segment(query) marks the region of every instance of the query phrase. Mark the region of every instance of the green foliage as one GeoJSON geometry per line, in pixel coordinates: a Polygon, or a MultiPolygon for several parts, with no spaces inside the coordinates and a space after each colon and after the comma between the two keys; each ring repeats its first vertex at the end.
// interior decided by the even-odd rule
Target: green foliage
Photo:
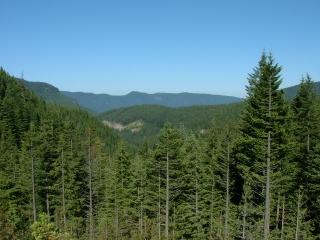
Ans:
{"type": "Polygon", "coordinates": [[[55,105],[47,104],[35,96],[1,68],[0,73],[0,239],[105,239],[216,239],[220,240],[243,239],[261,239],[265,228],[263,214],[267,208],[265,203],[267,171],[266,159],[270,155],[270,234],[267,239],[317,239],[320,227],[320,192],[319,183],[320,169],[319,118],[320,102],[313,90],[313,83],[308,76],[304,78],[296,96],[290,106],[279,87],[281,80],[281,69],[270,56],[263,54],[258,66],[249,76],[248,97],[245,102],[226,106],[205,106],[174,109],[158,106],[138,106],[103,114],[99,120],[78,109],[68,109],[55,105]],[[101,123],[101,119],[128,124],[140,119],[144,124],[142,130],[134,133],[125,130],[120,133],[133,143],[137,143],[134,148],[125,144],[112,130],[101,123]]]}
{"type": "MultiPolygon", "coordinates": [[[[278,208],[276,205],[278,196],[286,196],[290,193],[292,184],[291,183],[295,173],[287,170],[291,168],[290,149],[291,132],[290,112],[288,104],[285,102],[283,92],[279,90],[281,79],[280,73],[282,69],[274,61],[273,57],[263,54],[258,65],[249,76],[249,85],[247,88],[248,97],[246,101],[246,106],[242,115],[242,120],[240,128],[240,137],[237,141],[234,152],[243,183],[247,187],[246,200],[251,206],[255,206],[247,217],[248,225],[253,225],[258,231],[258,235],[261,239],[266,228],[263,224],[264,214],[268,211],[271,215],[274,209],[278,208]],[[267,182],[271,182],[271,190],[266,192],[267,182]],[[271,204],[266,211],[265,204],[271,204]],[[270,177],[265,176],[268,170],[270,173],[270,177]],[[270,158],[270,167],[267,163],[268,158],[270,158]],[[265,198],[270,195],[270,200],[265,198]]],[[[272,223],[270,225],[278,225],[278,222],[272,223]]],[[[279,215],[275,217],[279,220],[279,215]]]]}
{"type": "Polygon", "coordinates": [[[16,79],[18,80],[27,88],[33,92],[47,102],[55,104],[62,106],[67,107],[79,108],[77,101],[64,95],[55,87],[49,84],[41,82],[34,82],[26,81],[22,79],[16,79]]]}
{"type": "Polygon", "coordinates": [[[296,185],[303,188],[307,195],[307,203],[308,207],[304,220],[313,222],[316,231],[320,231],[319,217],[320,211],[319,204],[317,203],[317,199],[320,193],[318,184],[319,184],[318,176],[320,175],[318,144],[320,136],[319,118],[320,114],[314,84],[310,76],[306,75],[302,80],[296,97],[293,99],[292,106],[294,117],[294,125],[295,147],[296,151],[294,157],[297,164],[296,178],[296,185]]]}
{"type": "Polygon", "coordinates": [[[40,212],[46,212],[50,219],[55,221],[58,228],[68,231],[73,235],[78,236],[85,234],[87,208],[86,203],[88,199],[86,161],[87,149],[84,143],[87,128],[95,129],[95,137],[106,144],[106,147],[100,148],[99,151],[111,154],[115,149],[117,137],[111,130],[102,125],[99,121],[80,110],[70,110],[51,105],[47,105],[27,90],[14,78],[1,69],[0,74],[0,87],[1,91],[0,106],[0,147],[2,153],[0,159],[0,202],[1,208],[0,218],[1,230],[1,235],[8,239],[30,239],[31,235],[29,227],[40,212]],[[62,168],[64,172],[64,215],[62,209],[62,168]],[[62,165],[62,154],[64,161],[62,165]]]}
{"type": "Polygon", "coordinates": [[[39,220],[35,222],[31,225],[32,235],[35,239],[36,240],[73,240],[73,238],[67,233],[60,233],[57,227],[53,223],[48,221],[48,217],[47,215],[43,213],[39,215],[39,220]]]}
{"type": "MultiPolygon", "coordinates": [[[[284,93],[286,97],[286,99],[291,100],[293,100],[297,95],[299,91],[300,85],[301,84],[297,85],[283,89],[284,93]]],[[[320,95],[320,82],[312,82],[312,88],[313,88],[315,93],[318,95],[320,95]]]]}
{"type": "Polygon", "coordinates": [[[166,122],[170,122],[173,126],[177,128],[179,127],[197,132],[206,132],[213,125],[217,128],[222,128],[226,125],[234,125],[239,119],[240,113],[243,108],[243,103],[238,103],[234,104],[211,106],[198,106],[178,108],[170,108],[161,106],[153,105],[136,106],[115,110],[101,114],[99,117],[101,120],[105,120],[126,125],[136,121],[142,121],[142,126],[141,130],[132,132],[131,129],[126,129],[118,133],[128,141],[137,145],[140,145],[145,142],[155,143],[159,132],[164,126],[166,122]]]}
{"type": "Polygon", "coordinates": [[[48,216],[45,214],[40,214],[39,217],[39,221],[34,222],[31,227],[32,231],[32,234],[35,239],[36,240],[58,240],[59,238],[59,236],[57,232],[57,228],[53,225],[55,224],[49,222],[48,220],[48,216]]]}

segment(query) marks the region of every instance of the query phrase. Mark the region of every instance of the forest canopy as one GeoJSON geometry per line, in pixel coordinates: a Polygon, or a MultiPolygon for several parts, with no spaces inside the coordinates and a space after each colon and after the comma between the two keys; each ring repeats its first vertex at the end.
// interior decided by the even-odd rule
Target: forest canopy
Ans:
{"type": "MultiPolygon", "coordinates": [[[[82,110],[63,107],[45,102],[28,90],[18,81],[1,68],[0,77],[0,239],[160,239],[265,239],[320,239],[320,105],[311,76],[305,75],[294,98],[289,101],[280,88],[282,80],[282,69],[271,54],[263,53],[257,65],[248,76],[247,96],[243,104],[237,104],[225,108],[233,112],[220,110],[220,117],[233,118],[220,124],[207,124],[204,132],[167,121],[154,140],[133,147],[97,118],[82,110]],[[239,118],[233,117],[240,112],[239,118]]],[[[198,124],[197,114],[187,113],[190,118],[190,126],[198,124]]]]}

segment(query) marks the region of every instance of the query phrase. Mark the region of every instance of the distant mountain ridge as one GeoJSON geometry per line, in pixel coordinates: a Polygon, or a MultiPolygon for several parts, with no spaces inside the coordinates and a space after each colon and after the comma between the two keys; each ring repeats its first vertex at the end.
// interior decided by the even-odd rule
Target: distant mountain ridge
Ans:
{"type": "Polygon", "coordinates": [[[99,113],[124,107],[128,107],[138,105],[158,105],[170,107],[183,107],[197,105],[218,105],[223,104],[236,103],[242,101],[242,99],[237,97],[230,96],[214,95],[209,94],[187,93],[159,93],[151,94],[134,91],[122,96],[115,96],[107,94],[97,94],[78,92],[73,92],[61,91],[61,93],[68,97],[76,100],[80,105],[99,113]]]}
{"type": "MultiPolygon", "coordinates": [[[[99,94],[79,92],[60,91],[59,89],[47,83],[41,82],[34,82],[17,79],[20,81],[29,89],[48,102],[70,107],[81,107],[91,112],[100,113],[116,109],[138,105],[158,105],[175,108],[180,107],[186,107],[200,105],[217,105],[235,103],[241,102],[243,99],[237,97],[229,96],[194,93],[159,93],[151,94],[134,91],[122,96],[117,96],[106,94],[99,94]]],[[[282,89],[288,99],[292,99],[298,91],[299,85],[298,85],[282,89]]],[[[320,95],[320,82],[314,82],[316,93],[320,95]]]]}

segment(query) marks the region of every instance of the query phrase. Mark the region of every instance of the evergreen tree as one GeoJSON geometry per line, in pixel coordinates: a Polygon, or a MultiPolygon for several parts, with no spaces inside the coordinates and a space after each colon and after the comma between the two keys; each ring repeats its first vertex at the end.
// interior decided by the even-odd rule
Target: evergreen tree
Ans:
{"type": "Polygon", "coordinates": [[[316,146],[317,143],[320,136],[320,130],[318,122],[319,117],[316,108],[316,96],[313,87],[313,83],[309,75],[306,75],[302,80],[297,94],[292,103],[292,107],[294,114],[294,133],[296,140],[296,161],[298,165],[298,169],[296,179],[297,183],[302,186],[306,191],[308,188],[308,184],[310,181],[308,174],[311,171],[312,165],[310,162],[310,155],[316,146]]]}
{"type": "Polygon", "coordinates": [[[170,124],[166,124],[160,134],[158,142],[154,151],[154,157],[151,168],[148,170],[150,176],[153,176],[148,185],[149,192],[153,192],[150,197],[153,198],[153,201],[147,200],[147,207],[149,211],[149,216],[156,218],[155,231],[158,239],[164,238],[168,239],[172,233],[174,220],[173,217],[174,206],[173,202],[180,198],[180,192],[178,178],[179,172],[181,168],[181,161],[179,158],[179,149],[182,143],[182,139],[178,130],[171,128],[170,124]],[[164,226],[164,229],[161,227],[164,226]]]}
{"type": "Polygon", "coordinates": [[[135,223],[132,218],[135,213],[134,206],[134,202],[135,196],[133,187],[134,187],[131,159],[127,150],[124,144],[122,142],[116,155],[114,170],[115,172],[114,194],[115,228],[115,238],[121,239],[125,239],[130,237],[131,231],[135,223]]]}
{"type": "Polygon", "coordinates": [[[179,171],[180,195],[179,201],[175,203],[176,207],[176,217],[175,221],[176,229],[176,233],[175,237],[185,239],[204,239],[205,237],[204,223],[203,218],[205,214],[206,205],[203,201],[202,195],[204,191],[203,188],[203,148],[198,139],[192,134],[187,136],[181,148],[180,159],[181,157],[181,170],[179,171]]]}
{"type": "MultiPolygon", "coordinates": [[[[292,107],[294,114],[294,132],[296,145],[295,148],[296,149],[294,158],[297,165],[296,175],[295,179],[298,190],[302,187],[308,199],[307,202],[307,207],[306,220],[310,220],[316,218],[320,213],[317,201],[320,192],[314,186],[318,184],[317,177],[319,173],[318,154],[317,148],[320,135],[319,120],[319,112],[317,108],[317,97],[314,88],[314,83],[308,74],[302,78],[298,92],[292,103],[292,107]]],[[[314,227],[319,231],[320,229],[319,224],[314,220],[314,227]]]]}
{"type": "Polygon", "coordinates": [[[284,176],[288,174],[284,172],[280,173],[288,163],[287,155],[288,151],[288,136],[290,133],[287,124],[289,115],[288,106],[285,101],[282,93],[279,89],[281,81],[281,67],[275,63],[273,57],[263,53],[258,65],[249,76],[249,85],[247,89],[248,96],[246,102],[246,107],[242,115],[242,120],[240,128],[241,136],[235,148],[236,157],[239,164],[239,169],[243,177],[243,180],[249,188],[247,197],[247,201],[251,202],[255,206],[255,210],[251,217],[246,218],[255,226],[259,238],[269,239],[270,235],[271,219],[272,210],[276,207],[273,204],[277,192],[284,189],[284,183],[274,176],[284,176]]]}

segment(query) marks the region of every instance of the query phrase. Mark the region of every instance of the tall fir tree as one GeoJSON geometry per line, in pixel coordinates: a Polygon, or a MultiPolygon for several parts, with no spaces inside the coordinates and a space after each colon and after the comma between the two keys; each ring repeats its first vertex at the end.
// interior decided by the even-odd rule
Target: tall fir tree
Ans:
{"type": "Polygon", "coordinates": [[[319,116],[319,111],[317,108],[317,98],[314,87],[314,83],[308,73],[301,81],[298,92],[292,103],[294,126],[294,133],[296,146],[295,147],[295,153],[294,157],[297,167],[295,179],[297,188],[300,192],[301,187],[305,194],[302,195],[304,200],[306,201],[307,209],[304,220],[309,221],[314,218],[313,223],[315,231],[320,231],[320,225],[316,219],[320,212],[320,209],[317,200],[320,193],[315,186],[320,183],[317,180],[317,175],[320,173],[319,168],[318,142],[320,137],[319,116]]]}
{"type": "Polygon", "coordinates": [[[240,129],[240,138],[234,149],[238,163],[239,169],[248,188],[247,201],[251,202],[255,207],[254,212],[246,218],[254,227],[251,231],[257,231],[257,238],[270,239],[270,229],[273,224],[271,216],[275,207],[273,199],[276,199],[277,193],[280,189],[284,190],[284,182],[274,176],[284,175],[289,174],[283,171],[288,163],[287,152],[288,154],[288,136],[290,136],[290,129],[287,125],[289,117],[289,111],[288,104],[285,102],[283,92],[278,89],[281,83],[281,67],[275,63],[271,54],[267,55],[263,53],[258,65],[248,77],[249,85],[247,88],[247,93],[246,106],[242,115],[242,119],[240,129]]]}

